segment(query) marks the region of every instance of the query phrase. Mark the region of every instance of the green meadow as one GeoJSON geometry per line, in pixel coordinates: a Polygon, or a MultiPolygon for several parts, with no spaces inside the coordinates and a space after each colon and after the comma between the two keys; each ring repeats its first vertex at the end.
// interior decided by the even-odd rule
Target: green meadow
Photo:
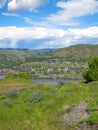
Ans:
{"type": "Polygon", "coordinates": [[[82,124],[91,125],[98,125],[98,82],[93,82],[86,84],[81,81],[76,81],[68,83],[34,83],[30,80],[24,79],[15,79],[13,80],[9,78],[5,78],[0,80],[0,130],[77,130],[77,127],[82,124]],[[66,113],[70,113],[73,108],[78,104],[83,101],[87,103],[87,110],[90,114],[90,116],[85,118],[85,117],[80,118],[78,122],[72,123],[70,123],[67,125],[62,122],[62,118],[66,113]]]}

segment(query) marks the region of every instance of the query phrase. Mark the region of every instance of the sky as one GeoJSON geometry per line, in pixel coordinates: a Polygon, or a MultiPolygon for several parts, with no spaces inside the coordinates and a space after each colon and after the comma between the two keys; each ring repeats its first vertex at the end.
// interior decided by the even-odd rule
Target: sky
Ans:
{"type": "Polygon", "coordinates": [[[98,44],[98,0],[0,0],[0,48],[28,48],[32,49],[53,48],[60,48],[67,47],[72,45],[81,44],[98,44]]]}

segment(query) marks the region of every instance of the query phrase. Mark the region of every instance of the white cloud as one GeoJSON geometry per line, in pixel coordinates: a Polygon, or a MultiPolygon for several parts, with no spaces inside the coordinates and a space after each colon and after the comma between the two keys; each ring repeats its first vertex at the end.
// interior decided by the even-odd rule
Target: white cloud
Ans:
{"type": "Polygon", "coordinates": [[[21,17],[24,21],[25,22],[29,24],[29,25],[33,25],[33,23],[32,19],[31,19],[27,17],[21,17]]]}
{"type": "Polygon", "coordinates": [[[7,0],[0,0],[0,8],[1,8],[5,5],[6,1],[7,0]]]}
{"type": "Polygon", "coordinates": [[[22,28],[24,27],[19,28],[15,27],[0,27],[0,41],[5,41],[5,39],[8,41],[10,41],[10,46],[13,47],[17,46],[17,43],[22,40],[30,41],[34,40],[47,39],[47,38],[54,39],[59,37],[63,37],[64,33],[64,31],[59,29],[52,29],[40,28],[26,27],[22,28]]]}
{"type": "Polygon", "coordinates": [[[2,15],[5,16],[11,16],[16,17],[20,17],[20,15],[19,14],[11,13],[2,12],[2,15]]]}
{"type": "MultiPolygon", "coordinates": [[[[75,20],[75,19],[82,16],[88,15],[92,15],[98,12],[98,0],[70,0],[64,1],[66,0],[60,0],[62,1],[58,0],[60,1],[56,3],[56,6],[58,9],[57,13],[54,13],[49,16],[45,18],[44,17],[42,21],[38,21],[36,22],[31,19],[26,17],[22,17],[22,19],[26,22],[31,25],[46,26],[53,26],[60,25],[58,26],[62,25],[64,26],[65,25],[71,25],[69,26],[77,25],[80,23],[75,20]]],[[[37,11],[36,8],[45,4],[49,2],[49,0],[9,0],[8,3],[8,11],[35,11],[35,12],[37,11]]],[[[9,13],[2,13],[3,15],[10,16],[15,16],[15,14],[9,13]]],[[[1,0],[2,5],[6,2],[3,2],[7,0],[1,0]]],[[[54,3],[57,1],[55,0],[53,1],[55,1],[54,3]]]]}
{"type": "Polygon", "coordinates": [[[5,16],[17,17],[23,20],[25,21],[23,22],[30,24],[28,25],[33,25],[34,22],[32,21],[33,20],[27,17],[23,17],[20,15],[16,13],[3,12],[1,13],[4,17],[5,16]]]}
{"type": "MultiPolygon", "coordinates": [[[[59,47],[67,47],[67,46],[79,43],[86,43],[88,42],[89,43],[88,39],[90,39],[92,43],[92,39],[97,39],[98,42],[98,27],[95,26],[83,29],[71,29],[65,30],[61,29],[45,28],[23,27],[16,27],[12,26],[14,27],[0,27],[0,48],[2,45],[2,47],[6,45],[6,46],[13,47],[17,47],[17,43],[23,40],[28,44],[29,42],[27,41],[38,41],[42,40],[44,42],[38,45],[40,46],[38,47],[43,46],[44,48],[59,47]]],[[[34,42],[32,42],[32,47],[34,46],[34,42]]],[[[29,48],[29,45],[28,46],[29,48]]]]}
{"type": "Polygon", "coordinates": [[[67,1],[63,1],[57,2],[56,6],[61,9],[56,13],[50,15],[47,19],[47,21],[54,24],[63,25],[74,25],[79,23],[75,22],[74,18],[81,17],[79,16],[84,16],[89,14],[93,14],[97,12],[98,12],[98,1],[96,0],[71,0],[67,1]]]}
{"type": "Polygon", "coordinates": [[[90,44],[88,43],[94,43],[95,41],[95,45],[98,40],[98,27],[94,26],[92,27],[91,27],[83,29],[69,29],[65,31],[65,33],[64,37],[56,39],[55,40],[50,42],[50,45],[56,47],[54,46],[61,47],[65,47],[76,44],[83,43],[85,44],[86,43],[90,44]]]}
{"type": "Polygon", "coordinates": [[[25,10],[30,11],[35,10],[35,8],[39,7],[37,6],[42,6],[44,4],[48,2],[48,0],[10,0],[8,4],[8,10],[11,11],[20,11],[25,10]]]}

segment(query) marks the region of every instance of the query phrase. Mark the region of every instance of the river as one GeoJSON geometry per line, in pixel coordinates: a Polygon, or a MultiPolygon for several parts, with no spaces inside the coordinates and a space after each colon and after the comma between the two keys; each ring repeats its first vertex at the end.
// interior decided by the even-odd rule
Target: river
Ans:
{"type": "Polygon", "coordinates": [[[3,79],[5,76],[4,75],[0,75],[0,79],[3,79]]]}
{"type": "MultiPolygon", "coordinates": [[[[72,82],[74,80],[72,79],[65,78],[67,79],[63,78],[33,78],[32,81],[37,82],[72,82]]],[[[2,79],[6,77],[4,75],[0,75],[0,79],[2,79]]]]}
{"type": "Polygon", "coordinates": [[[32,80],[35,82],[72,82],[74,80],[70,79],[58,78],[33,78],[32,80]]]}

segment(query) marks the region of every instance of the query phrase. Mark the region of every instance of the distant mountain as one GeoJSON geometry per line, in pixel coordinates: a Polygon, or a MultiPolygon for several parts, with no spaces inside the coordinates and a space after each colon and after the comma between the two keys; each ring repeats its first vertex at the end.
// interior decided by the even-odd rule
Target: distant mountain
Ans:
{"type": "Polygon", "coordinates": [[[18,48],[0,48],[0,50],[30,50],[26,48],[23,49],[19,48],[18,48]]]}
{"type": "Polygon", "coordinates": [[[48,54],[53,52],[57,49],[39,49],[35,50],[37,54],[48,54]]]}
{"type": "Polygon", "coordinates": [[[25,49],[17,48],[0,48],[0,51],[29,51],[34,53],[35,54],[47,54],[53,52],[55,50],[57,49],[47,49],[49,48],[45,49],[29,49],[23,48],[25,49]]]}

